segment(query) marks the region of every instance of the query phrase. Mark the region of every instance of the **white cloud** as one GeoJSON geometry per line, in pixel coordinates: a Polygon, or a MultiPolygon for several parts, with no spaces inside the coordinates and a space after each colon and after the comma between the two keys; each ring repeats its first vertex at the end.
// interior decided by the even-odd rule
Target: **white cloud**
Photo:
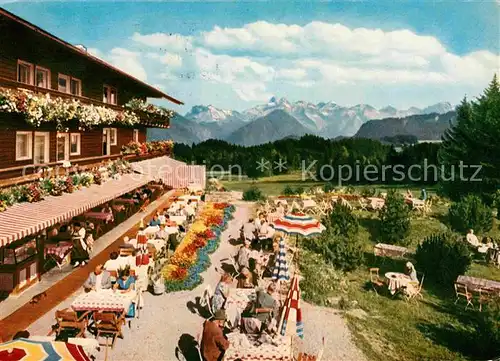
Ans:
{"type": "MultiPolygon", "coordinates": [[[[312,22],[303,26],[280,24],[259,21],[236,28],[226,28],[215,26],[212,30],[195,33],[190,35],[159,33],[147,34],[133,33],[127,48],[116,48],[106,55],[95,49],[88,49],[92,54],[110,61],[117,66],[141,79],[168,85],[169,89],[181,88],[185,94],[191,94],[191,88],[200,97],[213,99],[217,94],[223,94],[221,106],[232,107],[236,101],[242,104],[264,100],[273,94],[289,96],[305,100],[327,100],[340,101],[346,98],[350,103],[371,102],[371,98],[387,97],[386,103],[418,105],[417,96],[427,99],[427,103],[443,100],[455,101],[459,99],[443,99],[443,95],[461,97],[464,93],[477,94],[490,81],[493,73],[499,69],[500,56],[487,51],[480,51],[458,55],[450,51],[435,37],[419,34],[407,29],[398,29],[390,31],[366,28],[350,28],[341,24],[312,22]]],[[[202,99],[193,102],[206,102],[202,99]]]]}
{"type": "Polygon", "coordinates": [[[111,63],[127,73],[143,81],[147,81],[147,72],[142,64],[140,59],[141,53],[132,51],[122,48],[113,48],[110,53],[109,60],[111,63]]]}

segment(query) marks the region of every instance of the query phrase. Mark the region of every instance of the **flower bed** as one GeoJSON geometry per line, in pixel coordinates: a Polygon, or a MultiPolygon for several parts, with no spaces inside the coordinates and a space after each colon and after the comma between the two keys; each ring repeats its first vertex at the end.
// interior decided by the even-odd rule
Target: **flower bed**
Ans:
{"type": "Polygon", "coordinates": [[[28,123],[36,127],[40,126],[44,123],[55,123],[58,130],[66,130],[70,121],[77,120],[80,128],[90,128],[98,126],[119,124],[125,126],[132,126],[139,124],[158,126],[167,126],[174,113],[170,110],[145,103],[141,100],[134,99],[127,103],[122,110],[116,110],[103,106],[97,106],[82,103],[75,99],[51,98],[49,94],[39,94],[29,91],[0,88],[0,111],[5,112],[22,114],[28,123]]]}
{"type": "Polygon", "coordinates": [[[165,280],[166,292],[173,292],[183,290],[190,290],[202,283],[203,279],[201,275],[210,265],[210,261],[209,254],[213,253],[218,247],[220,243],[220,236],[223,230],[225,230],[234,210],[234,206],[227,203],[207,203],[196,222],[193,224],[169,261],[168,265],[161,271],[165,280]]]}
{"type": "Polygon", "coordinates": [[[118,160],[116,161],[110,161],[107,165],[91,171],[83,172],[70,175],[66,175],[41,178],[37,181],[24,185],[0,189],[0,212],[4,211],[10,206],[17,203],[29,202],[31,203],[43,200],[45,196],[59,196],[65,193],[71,193],[84,187],[88,187],[93,184],[101,184],[109,179],[116,178],[121,174],[131,173],[129,162],[118,160]]]}
{"type": "Polygon", "coordinates": [[[166,141],[157,141],[142,143],[133,141],[122,147],[122,154],[126,155],[131,154],[141,155],[148,154],[159,153],[171,156],[173,147],[173,141],[168,140],[166,141]]]}

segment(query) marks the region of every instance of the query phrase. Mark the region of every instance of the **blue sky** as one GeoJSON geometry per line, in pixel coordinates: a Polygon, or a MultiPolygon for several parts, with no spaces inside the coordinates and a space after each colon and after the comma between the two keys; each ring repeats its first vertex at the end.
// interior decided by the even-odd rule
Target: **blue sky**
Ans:
{"type": "Polygon", "coordinates": [[[499,26],[500,6],[498,2],[420,1],[323,2],[315,1],[292,2],[288,1],[160,2],[8,2],[0,0],[3,7],[73,44],[84,44],[91,52],[130,73],[162,89],[185,102],[186,106],[173,108],[183,113],[196,104],[212,104],[218,108],[242,110],[264,102],[271,96],[285,97],[292,101],[303,100],[313,102],[332,101],[345,106],[366,103],[379,107],[390,105],[400,108],[424,106],[441,101],[456,103],[466,94],[470,96],[478,95],[500,66],[500,30],[499,26]]]}

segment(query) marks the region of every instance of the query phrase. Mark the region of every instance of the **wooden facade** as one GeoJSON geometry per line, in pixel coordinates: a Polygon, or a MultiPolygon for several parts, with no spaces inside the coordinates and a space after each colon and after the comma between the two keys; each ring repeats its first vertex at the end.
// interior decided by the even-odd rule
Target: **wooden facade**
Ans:
{"type": "MultiPolygon", "coordinates": [[[[16,16],[0,8],[0,88],[6,88],[15,90],[22,89],[36,93],[49,94],[51,98],[75,99],[84,104],[90,104],[107,107],[117,111],[124,110],[123,105],[132,99],[165,98],[177,104],[181,102],[93,56],[81,48],[72,45],[54,36],[16,16]],[[60,81],[66,81],[66,87],[61,86],[60,81]]],[[[76,164],[116,158],[121,152],[122,146],[134,140],[146,142],[146,129],[143,125],[132,128],[111,128],[112,135],[117,139],[108,147],[105,133],[108,128],[98,127],[91,130],[81,131],[76,123],[67,133],[58,133],[53,126],[48,125],[46,129],[31,128],[19,114],[0,112],[0,180],[28,174],[42,165],[51,166],[58,162],[67,161],[76,164]],[[58,146],[74,135],[79,139],[78,152],[69,152],[63,157],[59,156],[62,151],[58,146]],[[30,139],[30,157],[16,157],[19,140],[18,136],[30,139]],[[35,152],[40,152],[41,143],[46,147],[42,163],[36,161],[35,152]],[[47,141],[40,140],[46,133],[47,141]]]]}

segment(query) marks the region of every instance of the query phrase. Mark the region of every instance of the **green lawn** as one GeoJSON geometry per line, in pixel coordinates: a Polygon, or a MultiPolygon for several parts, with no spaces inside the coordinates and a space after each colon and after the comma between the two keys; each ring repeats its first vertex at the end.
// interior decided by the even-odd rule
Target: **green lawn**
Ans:
{"type": "MultiPolygon", "coordinates": [[[[381,260],[373,257],[373,247],[377,242],[378,215],[374,212],[355,211],[360,223],[360,231],[358,235],[364,242],[366,254],[364,266],[346,275],[348,286],[346,293],[339,291],[332,291],[331,297],[345,297],[351,301],[356,301],[359,308],[366,312],[365,317],[354,316],[348,311],[345,316],[356,343],[370,360],[377,361],[477,360],[477,342],[474,338],[479,314],[477,310],[464,310],[465,304],[454,305],[455,297],[451,284],[449,289],[439,289],[424,281],[424,299],[408,303],[399,297],[394,297],[382,293],[377,295],[370,287],[368,268],[379,267],[381,278],[388,271],[403,271],[406,260],[381,260]]],[[[433,204],[433,213],[429,216],[412,216],[409,249],[414,251],[419,243],[427,236],[447,230],[447,203],[433,204]]],[[[242,182],[224,182],[228,189],[244,191],[254,184],[267,196],[279,195],[286,186],[308,188],[312,186],[322,186],[322,183],[301,182],[295,174],[277,177],[263,178],[254,183],[250,181],[242,182]]],[[[491,279],[500,281],[500,270],[494,267],[474,262],[468,273],[469,275],[491,279]]],[[[494,227],[487,235],[500,239],[499,222],[495,220],[494,227]]],[[[418,196],[420,189],[413,187],[409,187],[418,196]]],[[[377,186],[380,190],[395,187],[377,186]]],[[[312,277],[321,270],[314,270],[312,277]]],[[[402,190],[409,186],[400,186],[402,190]]]]}

